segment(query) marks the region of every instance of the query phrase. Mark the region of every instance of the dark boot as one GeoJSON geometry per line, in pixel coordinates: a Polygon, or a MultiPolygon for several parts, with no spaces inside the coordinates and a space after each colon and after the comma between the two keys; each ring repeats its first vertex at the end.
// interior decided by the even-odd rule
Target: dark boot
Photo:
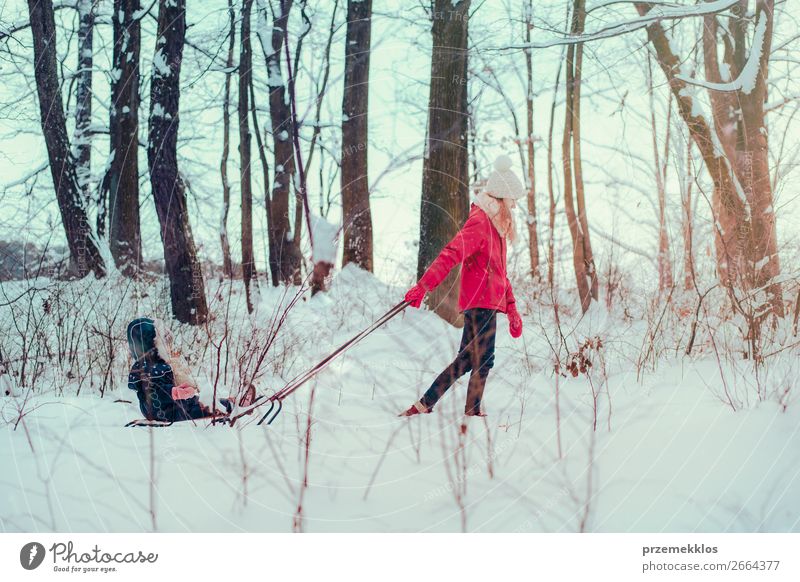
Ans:
{"type": "Polygon", "coordinates": [[[401,417],[407,416],[411,416],[419,414],[427,414],[431,413],[433,409],[425,406],[422,401],[418,401],[413,404],[406,410],[397,415],[401,417]]]}
{"type": "Polygon", "coordinates": [[[488,371],[485,373],[473,372],[470,377],[467,393],[465,408],[465,414],[468,416],[486,416],[481,407],[482,398],[488,373],[488,371]]]}

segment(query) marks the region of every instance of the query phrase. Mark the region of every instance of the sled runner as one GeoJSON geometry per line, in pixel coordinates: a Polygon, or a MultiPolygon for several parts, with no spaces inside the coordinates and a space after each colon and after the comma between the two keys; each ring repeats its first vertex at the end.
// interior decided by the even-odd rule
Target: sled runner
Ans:
{"type": "Polygon", "coordinates": [[[124,427],[167,427],[172,425],[174,423],[171,421],[149,420],[145,419],[137,419],[127,423],[124,427]]]}
{"type": "Polygon", "coordinates": [[[270,406],[257,423],[257,425],[261,425],[266,421],[267,426],[271,424],[282,410],[282,400],[275,398],[276,394],[270,397],[263,395],[259,395],[250,405],[239,407],[232,412],[228,417],[220,422],[227,422],[232,425],[235,421],[244,416],[252,414],[255,409],[269,402],[270,406]],[[275,409],[277,402],[277,411],[275,409]]]}
{"type": "MultiPolygon", "coordinates": [[[[233,408],[232,399],[225,398],[218,401],[229,410],[227,413],[222,413],[211,416],[192,419],[188,419],[181,421],[174,421],[139,419],[134,420],[126,424],[125,427],[166,427],[170,426],[176,422],[184,422],[187,420],[211,420],[210,425],[225,424],[229,424],[229,412],[233,408]]],[[[256,396],[254,387],[250,385],[238,402],[244,407],[248,407],[265,396],[262,395],[256,396]]]]}

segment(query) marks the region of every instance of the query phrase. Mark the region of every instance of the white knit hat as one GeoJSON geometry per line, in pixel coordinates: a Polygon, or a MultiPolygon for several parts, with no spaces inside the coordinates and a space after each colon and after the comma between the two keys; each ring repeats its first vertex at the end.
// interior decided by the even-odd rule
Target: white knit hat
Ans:
{"type": "Polygon", "coordinates": [[[483,191],[495,198],[505,198],[518,199],[523,197],[526,193],[524,187],[511,168],[513,163],[510,157],[506,155],[501,155],[494,161],[494,170],[490,175],[483,189],[483,191]]]}

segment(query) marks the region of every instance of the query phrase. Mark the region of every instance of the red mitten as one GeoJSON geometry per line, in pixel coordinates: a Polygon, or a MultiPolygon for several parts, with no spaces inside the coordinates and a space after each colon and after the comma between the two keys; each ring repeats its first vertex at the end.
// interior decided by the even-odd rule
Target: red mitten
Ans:
{"type": "Polygon", "coordinates": [[[518,338],[521,336],[523,327],[522,320],[514,304],[509,306],[507,311],[507,315],[509,322],[509,329],[510,333],[513,338],[518,338]]]}
{"type": "Polygon", "coordinates": [[[174,386],[171,391],[173,400],[183,400],[191,398],[195,396],[197,392],[195,387],[191,386],[187,384],[183,384],[178,386],[174,386]]]}
{"type": "Polygon", "coordinates": [[[424,297],[427,291],[419,284],[417,284],[410,289],[409,289],[404,298],[412,307],[419,308],[424,297]]]}

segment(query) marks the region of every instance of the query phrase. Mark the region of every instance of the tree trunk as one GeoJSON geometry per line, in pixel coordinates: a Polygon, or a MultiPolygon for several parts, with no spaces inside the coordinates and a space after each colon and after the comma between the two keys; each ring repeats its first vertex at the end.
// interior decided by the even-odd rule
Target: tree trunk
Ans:
{"type": "MultiPolygon", "coordinates": [[[[527,117],[527,134],[526,138],[527,152],[527,163],[529,188],[527,196],[527,208],[528,212],[527,225],[529,236],[529,251],[531,266],[531,274],[534,280],[538,280],[540,276],[540,268],[538,230],[536,207],[535,171],[534,128],[534,111],[533,64],[531,49],[525,50],[527,81],[526,103],[527,117]]],[[[533,27],[532,19],[533,13],[533,1],[529,0],[525,10],[525,20],[526,42],[531,42],[531,31],[533,27]]]]}
{"type": "MultiPolygon", "coordinates": [[[[261,127],[258,118],[255,91],[251,75],[249,88],[253,126],[253,133],[256,138],[256,144],[262,171],[262,177],[264,190],[263,194],[265,202],[268,232],[272,223],[269,192],[270,191],[269,168],[266,149],[261,133],[261,127]]],[[[267,136],[265,131],[264,137],[267,136]]]]}
{"type": "MultiPolygon", "coordinates": [[[[564,197],[567,220],[573,244],[573,264],[576,276],[576,282],[582,310],[584,313],[589,309],[592,299],[597,297],[597,282],[591,250],[588,240],[588,225],[583,197],[583,185],[580,161],[580,109],[580,68],[582,56],[582,44],[571,44],[567,50],[566,67],[566,102],[565,124],[562,142],[562,150],[564,181],[564,197]],[[573,181],[576,194],[573,199],[573,181]],[[576,157],[574,169],[572,156],[576,157]]],[[[585,6],[583,0],[575,0],[571,25],[571,34],[581,34],[585,15],[585,6]]]]}
{"type": "Polygon", "coordinates": [[[91,272],[100,277],[105,275],[105,267],[90,227],[83,203],[83,198],[77,175],[75,162],[71,153],[57,71],[56,47],[57,43],[52,0],[28,0],[31,30],[33,41],[36,82],[43,135],[48,152],[48,156],[53,182],[72,263],[79,278],[91,272]]]}
{"type": "Polygon", "coordinates": [[[548,130],[547,156],[548,178],[548,197],[549,201],[547,259],[548,263],[547,284],[552,289],[554,284],[555,270],[555,259],[554,255],[555,237],[556,203],[554,182],[553,153],[554,151],[553,140],[555,121],[555,113],[562,66],[559,66],[556,75],[553,91],[548,130]]]}
{"type": "Polygon", "coordinates": [[[121,272],[128,276],[133,276],[141,269],[142,255],[139,204],[139,170],[138,159],[139,137],[138,127],[140,63],[140,17],[136,14],[140,9],[140,0],[115,0],[112,16],[112,22],[114,31],[113,72],[111,79],[111,98],[109,124],[111,161],[103,183],[103,198],[109,200],[109,246],[116,265],[121,272]]]}
{"type": "Polygon", "coordinates": [[[73,142],[77,178],[87,207],[91,197],[91,136],[90,132],[92,109],[93,38],[95,14],[95,0],[79,0],[76,5],[79,19],[78,32],[78,59],[76,77],[76,94],[75,127],[73,142]]]}
{"type": "MultiPolygon", "coordinates": [[[[468,137],[468,99],[467,88],[468,54],[468,20],[470,1],[435,0],[432,26],[433,48],[432,52],[426,156],[423,161],[423,178],[420,217],[420,237],[417,274],[420,278],[448,241],[456,234],[467,218],[469,210],[468,137]]],[[[427,302],[441,317],[453,324],[460,325],[461,321],[457,303],[461,268],[455,268],[436,290],[428,295],[427,302]]]]}
{"type": "Polygon", "coordinates": [[[251,137],[249,124],[250,108],[249,98],[252,75],[252,56],[250,38],[250,32],[251,12],[253,0],[244,0],[242,11],[241,34],[241,50],[239,64],[238,116],[239,130],[240,174],[241,208],[241,234],[242,272],[245,290],[248,313],[252,313],[253,309],[250,286],[252,280],[257,277],[254,259],[253,242],[252,209],[251,154],[251,137]]]}
{"type": "MultiPolygon", "coordinates": [[[[296,172],[295,180],[293,182],[295,193],[295,218],[294,247],[298,254],[298,263],[303,258],[299,256],[303,217],[305,217],[312,254],[312,262],[315,262],[316,247],[314,235],[312,231],[312,221],[308,195],[307,178],[302,158],[302,152],[299,132],[301,127],[297,111],[297,98],[295,88],[295,79],[288,35],[284,39],[285,54],[287,61],[287,85],[291,119],[291,139],[294,157],[296,172]]],[[[301,7],[301,15],[306,26],[298,37],[294,60],[295,65],[300,62],[301,49],[303,40],[311,28],[311,22],[306,13],[306,0],[303,0],[301,7]]],[[[299,268],[294,272],[294,282],[296,286],[302,284],[299,268]]],[[[281,11],[285,8],[286,0],[281,0],[281,11]]]]}
{"type": "Polygon", "coordinates": [[[341,176],[343,223],[343,266],[351,262],[368,271],[373,271],[373,239],[368,176],[368,107],[372,0],[348,0],[347,29],[345,47],[345,72],[342,111],[342,157],[341,176]]]}
{"type": "Polygon", "coordinates": [[[684,266],[684,289],[689,290],[693,289],[695,284],[693,237],[693,204],[692,200],[693,182],[693,172],[692,141],[687,141],[685,181],[682,188],[683,222],[684,266]]]}
{"type": "MultiPolygon", "coordinates": [[[[771,306],[771,311],[778,316],[784,315],[781,283],[770,283],[779,278],[781,272],[777,244],[777,237],[770,170],[768,135],[766,130],[764,105],[767,98],[767,80],[774,18],[774,0],[756,0],[755,27],[764,26],[763,45],[755,87],[749,93],[743,89],[736,93],[741,109],[741,120],[737,134],[737,148],[736,168],[739,179],[750,205],[750,224],[745,280],[745,289],[758,289],[766,287],[767,300],[771,306]]],[[[743,28],[748,24],[744,11],[738,18],[743,28]]],[[[743,38],[738,45],[744,54],[745,42],[743,38]]],[[[756,45],[749,50],[759,50],[756,45]]]]}
{"type": "Polygon", "coordinates": [[[152,189],[160,226],[166,269],[170,282],[170,290],[173,314],[179,321],[195,325],[206,321],[208,312],[201,266],[198,260],[189,221],[184,181],[178,171],[176,147],[179,124],[180,74],[186,27],[185,0],[160,0],[159,6],[156,48],[153,63],[151,86],[148,146],[148,160],[152,189]]]}
{"type": "Polygon", "coordinates": [[[273,139],[274,161],[274,172],[270,212],[269,239],[269,261],[273,284],[280,282],[292,283],[300,267],[301,258],[299,248],[295,245],[290,226],[289,201],[292,189],[292,180],[295,169],[294,164],[290,107],[286,99],[286,89],[281,69],[282,51],[292,0],[285,0],[283,13],[279,8],[274,11],[275,15],[271,37],[271,52],[265,52],[270,92],[269,104],[273,139]]]}
{"type": "Polygon", "coordinates": [[[223,205],[220,220],[220,239],[223,261],[223,276],[230,278],[234,277],[227,223],[230,207],[230,200],[231,194],[228,176],[228,163],[230,148],[230,93],[236,32],[236,21],[233,0],[228,0],[229,30],[229,40],[226,60],[225,83],[223,102],[223,146],[220,164],[220,170],[223,192],[223,205]]]}
{"type": "MultiPolygon", "coordinates": [[[[712,110],[712,116],[718,139],[725,153],[729,160],[735,160],[736,133],[737,129],[735,92],[727,92],[709,91],[712,110]]],[[[721,84],[722,80],[718,59],[717,43],[718,23],[716,15],[705,15],[704,20],[702,39],[704,68],[707,81],[721,84]]],[[[733,62],[733,55],[726,49],[725,54],[725,62],[732,66],[733,62]]],[[[735,75],[736,71],[730,68],[729,75],[735,75]]]]}
{"type": "MultiPolygon", "coordinates": [[[[575,185],[576,202],[584,249],[584,260],[586,264],[586,271],[589,281],[591,296],[594,300],[598,300],[598,278],[590,238],[590,231],[588,221],[588,215],[585,203],[585,191],[582,168],[581,141],[581,106],[582,66],[584,45],[581,43],[576,46],[574,66],[572,115],[573,114],[572,132],[573,158],[573,174],[575,185]]],[[[586,15],[585,6],[585,0],[576,0],[576,13],[578,17],[576,34],[583,34],[586,15]]]]}
{"type": "Polygon", "coordinates": [[[673,285],[672,269],[666,220],[666,183],[667,157],[669,149],[671,114],[671,98],[668,104],[667,116],[665,125],[666,130],[663,165],[659,148],[656,115],[654,95],[654,83],[650,58],[648,54],[648,89],[652,138],[651,137],[654,160],[654,172],[658,202],[658,236],[657,269],[659,290],[663,291],[671,289],[673,285]]]}

